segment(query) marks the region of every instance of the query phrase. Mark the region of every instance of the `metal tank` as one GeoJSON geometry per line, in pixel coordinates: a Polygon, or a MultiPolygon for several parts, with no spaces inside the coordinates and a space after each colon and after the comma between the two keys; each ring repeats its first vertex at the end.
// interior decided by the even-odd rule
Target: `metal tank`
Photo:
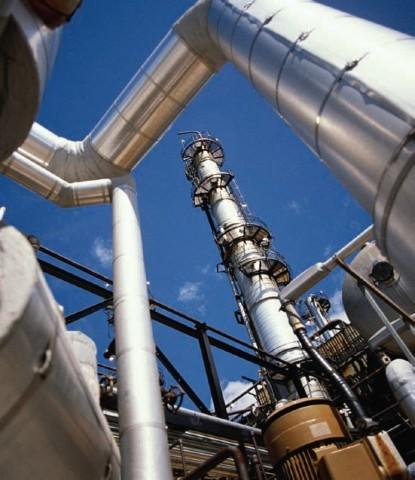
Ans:
{"type": "MultiPolygon", "coordinates": [[[[186,132],[193,134],[182,150],[182,157],[185,163],[186,175],[193,185],[192,197],[195,206],[200,207],[206,213],[236,298],[241,317],[250,335],[252,343],[277,359],[286,363],[295,364],[302,362],[307,356],[291,326],[287,314],[283,311],[279,288],[289,283],[291,277],[289,268],[283,257],[271,248],[271,235],[266,226],[250,213],[230,172],[220,170],[224,159],[224,152],[218,140],[208,135],[197,132],[186,132]]],[[[311,376],[300,379],[306,394],[311,397],[324,397],[328,394],[318,380],[311,376]]],[[[297,396],[292,384],[288,384],[289,396],[297,396]]]]}
{"type": "Polygon", "coordinates": [[[195,205],[203,208],[211,220],[217,244],[219,245],[224,263],[231,280],[235,282],[240,291],[249,320],[246,327],[253,332],[253,337],[264,351],[286,362],[295,363],[301,361],[306,357],[289,323],[287,316],[281,309],[278,285],[285,285],[290,279],[288,267],[281,257],[274,262],[268,254],[271,240],[271,235],[263,224],[248,214],[239,198],[239,193],[233,181],[233,176],[228,172],[221,171],[224,155],[221,144],[209,135],[195,132],[183,150],[182,155],[186,168],[186,175],[193,185],[193,199],[195,205]]]}
{"type": "Polygon", "coordinates": [[[0,225],[0,261],[2,278],[0,284],[0,375],[1,379],[0,398],[0,477],[6,479],[16,479],[23,480],[49,478],[71,480],[116,480],[120,478],[120,463],[119,452],[98,403],[89,389],[67,337],[62,314],[46,284],[30,243],[12,227],[0,225]]]}
{"type": "MultiPolygon", "coordinates": [[[[369,342],[374,348],[381,346],[397,354],[401,354],[401,349],[386,328],[354,278],[346,274],[343,287],[343,305],[351,322],[369,342]]],[[[401,279],[398,273],[387,259],[381,253],[374,242],[365,245],[351,263],[352,268],[375,285],[384,293],[409,313],[415,312],[415,303],[408,297],[401,284],[401,279]]],[[[415,349],[415,335],[398,316],[394,310],[376,297],[376,302],[403,340],[411,349],[415,349]]]]}

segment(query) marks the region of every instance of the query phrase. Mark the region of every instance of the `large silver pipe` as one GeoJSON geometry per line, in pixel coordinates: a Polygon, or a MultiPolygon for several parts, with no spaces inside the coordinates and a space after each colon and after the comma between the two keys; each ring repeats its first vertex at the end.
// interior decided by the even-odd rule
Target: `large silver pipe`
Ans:
{"type": "Polygon", "coordinates": [[[120,479],[119,453],[98,403],[93,397],[83,377],[80,365],[73,353],[67,338],[62,315],[46,283],[31,246],[24,236],[12,227],[0,225],[0,259],[2,279],[0,283],[0,439],[1,443],[0,464],[0,478],[26,480],[37,478],[52,478],[70,480],[120,479]]]}
{"type": "Polygon", "coordinates": [[[26,3],[21,0],[10,1],[2,2],[0,15],[2,19],[0,26],[3,30],[1,37],[2,54],[0,58],[0,68],[2,72],[0,79],[0,90],[2,94],[2,107],[0,111],[0,131],[2,132],[0,140],[0,161],[6,158],[25,140],[36,117],[47,79],[53,66],[60,38],[60,31],[48,29],[26,3]],[[5,18],[9,12],[11,18],[5,18]]]}
{"type": "Polygon", "coordinates": [[[157,364],[150,314],[141,235],[136,202],[135,180],[131,178],[129,183],[124,183],[114,187],[113,194],[113,257],[114,303],[118,382],[118,407],[120,419],[120,441],[122,461],[122,479],[127,480],[149,479],[167,480],[172,478],[164,416],[162,407],[157,364]]]}
{"type": "Polygon", "coordinates": [[[56,175],[69,182],[76,182],[123,175],[132,169],[137,163],[161,137],[172,122],[210,78],[217,67],[200,58],[174,31],[170,31],[144,64],[138,71],[91,132],[81,141],[72,141],[58,136],[38,124],[34,124],[30,134],[18,151],[56,175]]]}
{"type": "Polygon", "coordinates": [[[233,63],[269,101],[299,136],[327,165],[337,177],[374,217],[378,244],[402,274],[403,284],[409,295],[414,295],[413,262],[407,260],[415,256],[410,227],[415,221],[415,212],[410,208],[414,170],[412,166],[413,148],[411,137],[415,120],[415,105],[412,94],[415,70],[408,59],[414,58],[415,46],[414,38],[309,0],[255,0],[248,2],[240,0],[201,0],[179,20],[94,129],[82,142],[62,141],[57,148],[32,134],[23,148],[27,150],[35,149],[36,141],[48,145],[48,169],[67,181],[73,182],[120,175],[133,168],[157,140],[184,107],[226,59],[233,63]],[[391,61],[396,68],[390,72],[391,61]]]}
{"type": "Polygon", "coordinates": [[[124,177],[104,178],[96,180],[70,183],[66,181],[34,162],[19,151],[17,151],[5,161],[0,164],[0,172],[4,174],[26,188],[64,208],[109,203],[111,199],[113,183],[121,182],[124,177]]]}
{"type": "Polygon", "coordinates": [[[415,171],[412,167],[415,147],[413,140],[415,113],[413,86],[415,82],[415,38],[308,0],[258,0],[247,2],[240,0],[212,0],[209,12],[209,33],[216,46],[252,83],[296,133],[325,163],[339,180],[374,217],[377,243],[402,275],[407,293],[415,296],[414,267],[415,254],[412,227],[415,221],[415,212],[412,207],[415,171]]]}

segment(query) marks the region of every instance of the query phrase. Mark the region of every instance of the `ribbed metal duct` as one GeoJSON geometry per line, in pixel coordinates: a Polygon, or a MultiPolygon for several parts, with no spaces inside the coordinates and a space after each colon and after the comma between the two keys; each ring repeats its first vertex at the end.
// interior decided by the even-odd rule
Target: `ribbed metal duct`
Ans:
{"type": "Polygon", "coordinates": [[[71,480],[99,480],[120,478],[119,454],[106,421],[96,401],[92,396],[84,380],[79,363],[74,356],[66,335],[62,315],[47,286],[29,242],[13,228],[0,225],[0,258],[1,270],[0,297],[0,374],[1,378],[0,401],[0,476],[5,479],[34,480],[49,478],[71,480]]]}

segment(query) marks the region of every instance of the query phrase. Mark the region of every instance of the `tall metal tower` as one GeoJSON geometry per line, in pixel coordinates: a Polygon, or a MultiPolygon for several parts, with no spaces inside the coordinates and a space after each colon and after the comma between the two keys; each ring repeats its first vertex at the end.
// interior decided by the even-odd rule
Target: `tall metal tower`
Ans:
{"type": "Polygon", "coordinates": [[[281,310],[281,303],[279,299],[279,287],[285,286],[290,280],[290,270],[284,258],[271,248],[272,237],[266,226],[250,213],[230,172],[221,170],[224,160],[224,151],[219,141],[208,134],[197,132],[184,132],[190,134],[190,140],[184,144],[182,151],[186,175],[193,185],[192,196],[194,205],[203,209],[206,214],[221,254],[224,267],[230,279],[238,306],[240,322],[246,324],[253,343],[269,354],[284,362],[294,364],[303,361],[305,356],[300,344],[290,325],[286,313],[281,310]]]}

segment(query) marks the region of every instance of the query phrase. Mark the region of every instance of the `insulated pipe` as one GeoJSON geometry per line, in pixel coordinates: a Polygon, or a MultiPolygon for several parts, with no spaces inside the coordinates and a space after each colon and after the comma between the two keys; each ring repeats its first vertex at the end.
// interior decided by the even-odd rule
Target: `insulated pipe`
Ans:
{"type": "Polygon", "coordinates": [[[373,226],[370,226],[325,261],[316,263],[301,273],[296,277],[285,287],[281,291],[281,298],[287,301],[290,300],[295,301],[319,282],[325,278],[338,266],[337,259],[339,258],[344,259],[363,246],[367,242],[371,240],[373,236],[373,226]]]}
{"type": "Polygon", "coordinates": [[[25,140],[36,117],[47,79],[53,66],[60,38],[60,30],[49,30],[26,3],[21,0],[9,1],[11,0],[1,1],[0,14],[0,26],[2,54],[0,58],[0,69],[2,73],[0,77],[0,89],[2,100],[2,107],[0,111],[0,161],[6,158],[25,140]],[[9,12],[11,17],[6,19],[9,12]]]}
{"type": "Polygon", "coordinates": [[[136,201],[136,192],[134,180],[131,176],[130,182],[115,186],[113,192],[113,264],[115,329],[118,382],[118,406],[120,421],[119,431],[122,461],[122,476],[124,480],[142,479],[167,480],[172,478],[164,416],[162,406],[156,355],[151,322],[142,244],[136,201]]]}
{"type": "Polygon", "coordinates": [[[4,162],[0,163],[0,172],[6,175],[21,185],[36,193],[61,207],[66,208],[107,203],[111,202],[112,192],[113,185],[124,181],[125,177],[105,178],[91,181],[75,182],[70,183],[60,178],[17,151],[4,162]]]}
{"type": "Polygon", "coordinates": [[[191,426],[190,428],[198,431],[198,427],[202,424],[206,424],[212,427],[212,434],[215,426],[218,430],[220,432],[221,427],[227,431],[234,431],[236,436],[240,432],[260,437],[261,435],[261,430],[257,428],[217,417],[181,407],[177,410],[177,414],[184,417],[189,422],[191,426]]]}
{"type": "Polygon", "coordinates": [[[408,362],[402,359],[394,359],[386,368],[386,376],[390,387],[395,397],[403,411],[408,417],[413,426],[415,426],[415,367],[408,362]]]}
{"type": "Polygon", "coordinates": [[[133,168],[137,163],[161,137],[171,123],[205,84],[220,65],[219,61],[201,59],[174,31],[170,31],[120,94],[92,131],[83,141],[72,141],[58,136],[38,124],[34,124],[31,132],[19,151],[54,174],[69,182],[75,182],[124,175],[133,168]]]}
{"type": "Polygon", "coordinates": [[[292,303],[287,303],[284,307],[285,312],[286,310],[291,325],[302,346],[314,363],[316,367],[326,373],[333,383],[333,385],[343,397],[356,417],[357,425],[361,430],[366,431],[373,429],[376,425],[372,419],[368,416],[356,395],[344,379],[322,355],[314,346],[308,336],[300,316],[292,303]]]}
{"type": "Polygon", "coordinates": [[[91,393],[92,398],[96,401],[97,405],[99,405],[100,399],[100,387],[98,379],[97,366],[97,351],[95,342],[89,337],[81,331],[67,331],[66,335],[70,344],[75,357],[79,362],[84,379],[91,393]]]}
{"type": "Polygon", "coordinates": [[[414,38],[308,0],[200,0],[179,20],[94,129],[78,146],[66,141],[55,150],[54,145],[48,145],[50,160],[47,168],[67,181],[82,181],[111,176],[107,171],[114,169],[131,170],[152,146],[183,108],[225,61],[230,60],[251,81],[300,137],[324,162],[365,208],[374,214],[377,242],[402,275],[407,293],[414,296],[413,261],[407,261],[415,256],[410,226],[415,222],[411,186],[414,180],[412,135],[415,122],[415,106],[412,89],[415,79],[415,70],[408,59],[414,58],[415,48],[414,38]],[[395,65],[394,72],[390,72],[390,63],[395,65]],[[350,149],[351,138],[355,148],[350,149]]]}
{"type": "Polygon", "coordinates": [[[212,0],[208,19],[209,33],[215,45],[252,83],[296,133],[323,161],[340,181],[365,208],[373,214],[377,243],[401,274],[408,294],[415,296],[414,267],[415,254],[412,227],[415,221],[415,211],[411,208],[413,197],[415,141],[414,143],[415,107],[413,88],[415,81],[415,38],[308,0],[256,0],[248,2],[241,0],[212,0]]]}
{"type": "Polygon", "coordinates": [[[0,294],[0,376],[1,380],[0,399],[0,466],[1,478],[24,480],[46,478],[73,480],[118,480],[120,476],[119,453],[98,403],[92,396],[83,377],[81,369],[68,341],[61,312],[48,287],[37,262],[33,249],[27,239],[13,227],[0,225],[0,259],[1,271],[0,294]]]}

